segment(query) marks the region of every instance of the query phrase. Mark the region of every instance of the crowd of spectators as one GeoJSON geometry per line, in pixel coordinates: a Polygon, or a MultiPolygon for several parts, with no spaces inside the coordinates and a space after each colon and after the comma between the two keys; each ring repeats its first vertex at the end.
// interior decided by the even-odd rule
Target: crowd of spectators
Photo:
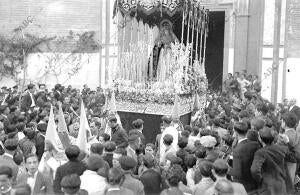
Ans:
{"type": "Polygon", "coordinates": [[[207,93],[207,103],[204,110],[193,112],[193,116],[190,124],[186,124],[181,130],[177,128],[176,121],[169,116],[162,116],[160,133],[154,143],[147,143],[143,133],[144,121],[138,118],[132,122],[132,129],[123,129],[122,122],[117,113],[108,108],[109,95],[100,88],[93,91],[86,86],[80,91],[69,86],[65,87],[58,84],[49,92],[43,84],[37,86],[30,84],[25,92],[19,92],[17,85],[11,89],[2,86],[0,113],[0,194],[49,194],[134,195],[153,195],[157,194],[168,195],[181,195],[185,194],[204,195],[224,194],[228,195],[259,194],[272,195],[295,194],[300,183],[298,172],[300,157],[300,135],[298,129],[300,110],[295,100],[286,100],[275,105],[260,96],[261,86],[257,76],[250,76],[244,71],[233,75],[229,74],[223,85],[223,91],[207,93]],[[71,143],[64,151],[62,158],[57,149],[46,144],[45,138],[49,117],[51,105],[54,109],[55,122],[58,120],[58,112],[61,105],[63,111],[68,133],[71,143]],[[84,103],[91,132],[88,136],[89,153],[87,154],[76,145],[80,124],[80,109],[81,99],[84,103]]]}

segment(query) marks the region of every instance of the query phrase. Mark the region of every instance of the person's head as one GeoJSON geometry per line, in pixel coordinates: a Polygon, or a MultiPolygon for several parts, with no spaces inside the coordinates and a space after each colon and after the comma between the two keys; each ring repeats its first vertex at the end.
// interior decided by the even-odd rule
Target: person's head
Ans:
{"type": "Polygon", "coordinates": [[[92,154],[96,154],[101,155],[103,154],[103,150],[104,148],[103,144],[99,143],[93,143],[91,146],[90,151],[92,154]]]}
{"type": "Polygon", "coordinates": [[[286,106],[288,106],[289,102],[288,99],[285,98],[283,101],[283,105],[286,106]]]}
{"type": "Polygon", "coordinates": [[[163,138],[163,144],[168,147],[169,145],[170,147],[173,142],[173,136],[169,134],[166,134],[163,138]]]}
{"type": "Polygon", "coordinates": [[[173,165],[167,170],[166,176],[167,182],[168,183],[170,187],[178,187],[179,182],[183,180],[184,171],[183,170],[181,166],[177,164],[173,165]]]}
{"type": "Polygon", "coordinates": [[[103,133],[99,135],[99,142],[103,144],[104,144],[110,140],[110,135],[106,133],[103,133]]]}
{"type": "Polygon", "coordinates": [[[0,108],[0,114],[8,115],[10,112],[10,108],[6,105],[1,105],[0,108]]]}
{"type": "Polygon", "coordinates": [[[151,143],[147,143],[149,144],[146,144],[145,150],[145,154],[148,154],[154,156],[155,154],[155,145],[151,143]]]}
{"type": "Polygon", "coordinates": [[[188,139],[185,137],[180,137],[178,140],[178,147],[181,149],[187,148],[186,147],[188,143],[188,139]]]}
{"type": "Polygon", "coordinates": [[[65,153],[67,157],[69,160],[70,161],[76,161],[78,159],[80,152],[80,151],[79,147],[75,145],[70,145],[72,146],[67,147],[65,151],[65,153]]]}
{"type": "Polygon", "coordinates": [[[113,159],[112,164],[113,162],[113,167],[117,167],[120,168],[120,165],[119,160],[121,156],[126,156],[127,154],[127,152],[125,148],[117,148],[113,153],[113,159]]]}
{"type": "Polygon", "coordinates": [[[115,128],[118,124],[117,123],[117,119],[115,115],[111,115],[110,117],[109,115],[108,122],[108,126],[111,128],[115,128]]]}
{"type": "Polygon", "coordinates": [[[258,131],[264,127],[265,123],[265,121],[263,119],[259,118],[253,118],[251,121],[251,128],[257,131],[258,131]]]}
{"type": "Polygon", "coordinates": [[[7,152],[8,151],[13,152],[17,149],[18,145],[18,140],[14,138],[9,138],[11,139],[6,139],[4,143],[4,146],[7,152]]]}
{"type": "Polygon", "coordinates": [[[164,128],[165,127],[167,127],[171,125],[172,119],[170,116],[163,116],[162,119],[164,128]]]}
{"type": "Polygon", "coordinates": [[[268,127],[265,127],[259,131],[259,139],[263,144],[267,145],[271,145],[274,141],[275,137],[275,133],[274,130],[268,127]]]}
{"type": "Polygon", "coordinates": [[[30,175],[34,175],[38,169],[39,162],[38,161],[38,157],[34,154],[30,153],[32,154],[27,154],[29,155],[25,156],[25,166],[28,171],[30,175]]]}
{"type": "Polygon", "coordinates": [[[185,130],[181,132],[181,137],[189,138],[190,134],[191,133],[187,130],[185,130]]]}
{"type": "Polygon", "coordinates": [[[219,179],[221,178],[225,178],[228,172],[229,167],[228,166],[225,160],[221,159],[217,159],[213,164],[212,172],[215,178],[219,179]]]}
{"type": "Polygon", "coordinates": [[[24,156],[22,152],[20,151],[15,151],[13,157],[14,162],[18,165],[18,166],[22,164],[24,160],[24,156]]]}
{"type": "Polygon", "coordinates": [[[266,104],[262,103],[261,103],[257,105],[255,113],[255,116],[263,116],[267,115],[268,111],[268,106],[266,104]]]}
{"type": "Polygon", "coordinates": [[[227,76],[228,79],[232,79],[233,75],[232,77],[232,73],[228,73],[227,76]]]}
{"type": "Polygon", "coordinates": [[[296,105],[297,102],[296,99],[294,99],[294,98],[290,100],[289,105],[289,106],[293,106],[296,105]]]}
{"type": "Polygon", "coordinates": [[[133,134],[129,136],[128,139],[128,143],[131,148],[135,150],[139,148],[140,144],[140,137],[138,135],[134,134],[133,134]]]}
{"type": "Polygon", "coordinates": [[[195,156],[199,159],[204,159],[206,156],[206,151],[204,147],[200,147],[196,149],[198,150],[195,151],[195,156]]]}
{"type": "Polygon", "coordinates": [[[199,128],[195,126],[195,127],[192,128],[193,136],[197,136],[198,135],[200,130],[199,129],[199,128]]]}
{"type": "Polygon", "coordinates": [[[104,150],[106,153],[110,153],[114,152],[115,148],[116,150],[116,146],[115,142],[109,141],[105,143],[104,146],[104,150]]]}
{"type": "Polygon", "coordinates": [[[111,186],[119,186],[123,183],[124,179],[125,179],[124,174],[121,169],[117,168],[111,168],[110,170],[109,168],[107,179],[107,183],[111,186]]]}
{"type": "Polygon", "coordinates": [[[142,130],[143,128],[144,121],[142,119],[138,119],[134,121],[133,120],[132,124],[135,129],[137,129],[142,130]]]}
{"type": "Polygon", "coordinates": [[[234,130],[237,135],[241,137],[245,137],[247,133],[248,129],[248,125],[243,122],[238,122],[234,124],[234,130]]]}
{"type": "Polygon", "coordinates": [[[227,179],[223,179],[218,181],[217,181],[215,185],[215,191],[217,195],[234,195],[234,190],[233,186],[230,181],[226,180],[227,179]]]}
{"type": "Polygon", "coordinates": [[[80,189],[81,182],[80,177],[76,174],[72,174],[70,175],[64,176],[60,184],[61,184],[62,192],[66,195],[73,195],[77,194],[80,189]]]}
{"type": "Polygon", "coordinates": [[[297,124],[298,126],[298,121],[297,116],[293,113],[289,112],[289,113],[284,114],[282,118],[282,128],[286,129],[287,128],[296,128],[297,124]]]}
{"type": "Polygon", "coordinates": [[[93,154],[89,156],[87,160],[87,168],[88,170],[96,172],[104,166],[104,161],[100,155],[96,154],[93,154]]]}
{"type": "Polygon", "coordinates": [[[11,189],[12,188],[13,176],[13,172],[11,168],[9,166],[1,165],[0,168],[0,192],[1,192],[0,194],[4,194],[8,193],[11,189]]]}
{"type": "Polygon", "coordinates": [[[186,156],[185,159],[185,164],[187,167],[188,168],[194,168],[194,166],[195,166],[197,161],[196,157],[193,157],[195,156],[190,154],[186,156]]]}
{"type": "Polygon", "coordinates": [[[18,185],[14,187],[14,191],[13,195],[30,195],[32,194],[30,186],[27,184],[25,185],[18,185]]]}
{"type": "Polygon", "coordinates": [[[211,177],[212,175],[212,163],[209,161],[202,161],[201,163],[200,161],[199,168],[200,172],[203,177],[211,177]]]}
{"type": "Polygon", "coordinates": [[[143,163],[146,168],[149,169],[153,168],[155,165],[155,161],[154,156],[148,154],[144,154],[146,155],[143,155],[143,163]]]}
{"type": "Polygon", "coordinates": [[[137,165],[137,163],[132,157],[128,156],[121,156],[119,159],[120,166],[122,170],[126,172],[130,172],[131,174],[131,172],[137,165]]]}
{"type": "Polygon", "coordinates": [[[32,94],[36,93],[35,92],[35,85],[33,84],[29,84],[27,87],[28,91],[32,94]]]}

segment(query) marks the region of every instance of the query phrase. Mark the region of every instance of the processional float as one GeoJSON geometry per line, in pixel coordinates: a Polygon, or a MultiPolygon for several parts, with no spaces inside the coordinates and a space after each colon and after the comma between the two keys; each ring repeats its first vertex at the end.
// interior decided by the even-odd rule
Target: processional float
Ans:
{"type": "Polygon", "coordinates": [[[205,71],[205,58],[206,40],[208,33],[208,10],[203,7],[199,1],[183,0],[116,0],[114,8],[114,15],[117,27],[118,40],[118,55],[117,66],[114,76],[114,86],[117,108],[118,111],[159,115],[171,115],[175,101],[179,101],[180,110],[177,116],[179,117],[192,112],[195,99],[199,100],[201,107],[204,108],[206,100],[207,81],[205,71]],[[196,93],[200,98],[195,98],[196,93]],[[178,22],[181,18],[182,22],[178,22]]]}

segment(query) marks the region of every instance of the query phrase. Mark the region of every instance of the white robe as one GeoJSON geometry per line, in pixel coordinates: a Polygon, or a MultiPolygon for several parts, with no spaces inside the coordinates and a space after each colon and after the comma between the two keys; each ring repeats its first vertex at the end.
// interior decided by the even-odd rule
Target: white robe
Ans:
{"type": "Polygon", "coordinates": [[[173,147],[177,151],[178,146],[177,148],[178,140],[178,132],[176,128],[172,126],[167,127],[163,132],[160,140],[160,162],[163,162],[163,157],[166,150],[166,147],[163,142],[163,139],[166,134],[169,134],[173,136],[172,148],[173,147]]]}

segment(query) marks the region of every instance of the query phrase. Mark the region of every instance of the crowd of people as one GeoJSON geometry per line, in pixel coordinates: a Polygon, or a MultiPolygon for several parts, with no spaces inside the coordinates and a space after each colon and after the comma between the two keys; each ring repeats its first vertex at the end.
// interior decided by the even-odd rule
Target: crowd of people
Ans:
{"type": "MultiPolygon", "coordinates": [[[[70,86],[66,87],[58,84],[50,91],[42,84],[37,85],[29,84],[26,91],[20,92],[17,85],[10,89],[2,86],[0,112],[0,194],[26,194],[107,195],[153,195],[157,194],[168,195],[181,195],[185,194],[200,195],[234,195],[253,194],[276,195],[295,194],[300,183],[298,172],[300,157],[300,135],[298,129],[300,110],[295,100],[285,100],[281,103],[274,105],[260,96],[261,87],[257,77],[247,75],[245,71],[233,75],[229,74],[223,85],[223,91],[208,93],[205,109],[194,112],[190,123],[181,128],[176,127],[177,120],[169,116],[163,116],[161,120],[160,131],[154,143],[147,143],[143,133],[144,121],[138,118],[132,122],[132,129],[122,129],[122,119],[115,110],[110,110],[108,103],[110,96],[99,87],[94,91],[85,86],[81,91],[70,86]],[[56,123],[58,120],[59,110],[62,109],[70,143],[61,153],[52,145],[47,143],[45,136],[52,106],[56,123]],[[85,105],[90,132],[87,137],[89,149],[88,153],[82,150],[76,143],[80,126],[80,105],[82,101],[85,105]]],[[[62,125],[57,125],[59,132],[62,125]]]]}

